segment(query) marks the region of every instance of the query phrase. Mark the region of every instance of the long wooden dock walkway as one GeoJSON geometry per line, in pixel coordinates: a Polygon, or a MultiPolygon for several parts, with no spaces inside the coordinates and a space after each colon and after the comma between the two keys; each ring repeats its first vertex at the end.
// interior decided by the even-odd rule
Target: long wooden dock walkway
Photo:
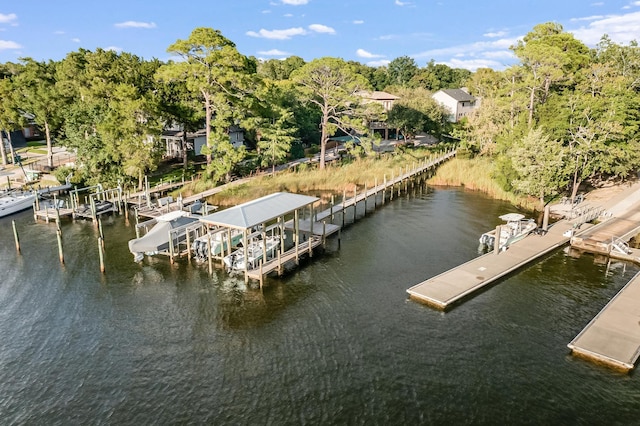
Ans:
{"type": "Polygon", "coordinates": [[[640,273],[637,273],[625,286],[568,345],[573,354],[626,371],[632,370],[640,354],[640,273]]]}
{"type": "Polygon", "coordinates": [[[508,249],[497,254],[492,252],[474,259],[448,271],[413,286],[407,290],[411,298],[442,310],[447,308],[464,298],[547,253],[567,243],[570,238],[564,234],[573,228],[573,223],[562,220],[552,225],[544,236],[531,235],[511,245],[508,249]]]}
{"type": "Polygon", "coordinates": [[[341,202],[334,205],[329,208],[315,214],[315,221],[320,222],[328,218],[332,218],[332,216],[349,208],[357,206],[361,202],[366,202],[370,197],[375,196],[379,193],[384,193],[390,189],[390,199],[393,199],[393,187],[405,183],[411,178],[433,169],[444,162],[452,158],[456,155],[456,150],[451,150],[436,158],[416,165],[412,168],[407,167],[396,176],[392,176],[387,180],[385,176],[381,184],[376,184],[371,188],[367,188],[361,193],[354,193],[354,196],[347,198],[346,193],[341,202]]]}

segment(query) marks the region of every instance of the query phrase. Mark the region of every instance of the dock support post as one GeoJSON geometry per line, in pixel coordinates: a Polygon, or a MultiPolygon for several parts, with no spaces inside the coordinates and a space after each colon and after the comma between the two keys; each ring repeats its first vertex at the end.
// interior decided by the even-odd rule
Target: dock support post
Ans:
{"type": "Polygon", "coordinates": [[[323,249],[324,248],[326,248],[326,220],[324,220],[323,223],[322,240],[323,249]]]}
{"type": "Polygon", "coordinates": [[[394,193],[394,186],[393,188],[394,182],[394,173],[393,170],[391,174],[390,189],[390,201],[394,200],[393,199],[394,193]]]}
{"type": "Polygon", "coordinates": [[[354,199],[353,206],[354,210],[353,219],[353,223],[357,222],[356,221],[357,209],[357,187],[354,187],[354,199]]]}
{"type": "Polygon", "coordinates": [[[334,215],[333,211],[335,199],[334,201],[334,196],[332,193],[331,197],[330,212],[331,223],[333,224],[334,220],[334,215]]]}
{"type": "Polygon", "coordinates": [[[386,192],[387,184],[386,174],[385,173],[383,183],[382,200],[382,205],[384,205],[386,196],[386,192]]]}
{"type": "Polygon", "coordinates": [[[262,259],[260,259],[259,270],[259,276],[260,276],[259,280],[259,284],[261,291],[263,288],[263,282],[264,278],[263,269],[264,258],[262,259]]]}
{"type": "Polygon", "coordinates": [[[500,241],[501,227],[499,224],[496,228],[495,232],[494,249],[494,254],[497,255],[499,254],[500,248],[500,241]]]}
{"type": "Polygon", "coordinates": [[[294,212],[294,235],[295,253],[295,257],[296,265],[299,265],[299,212],[297,208],[294,212]]]}
{"type": "Polygon", "coordinates": [[[374,180],[374,210],[378,209],[377,208],[377,198],[378,188],[377,177],[375,177],[374,180]]]}
{"type": "Polygon", "coordinates": [[[212,276],[213,274],[212,254],[211,245],[211,234],[207,232],[207,245],[208,243],[207,250],[207,255],[208,267],[209,275],[212,276]]]}
{"type": "Polygon", "coordinates": [[[104,245],[101,237],[98,237],[98,248],[100,267],[100,272],[104,274],[105,272],[104,250],[104,245]]]}
{"type": "Polygon", "coordinates": [[[364,188],[364,216],[366,216],[367,210],[367,185],[365,181],[364,188]]]}
{"type": "Polygon", "coordinates": [[[175,252],[173,242],[173,237],[170,231],[169,234],[169,251],[170,263],[173,264],[174,262],[174,254],[175,252]]]}
{"type": "MultiPolygon", "coordinates": [[[[98,225],[99,235],[103,240],[104,242],[104,237],[102,223],[101,219],[98,219],[98,225]]],[[[59,217],[58,220],[59,222],[59,217]]]]}
{"type": "Polygon", "coordinates": [[[342,217],[342,227],[346,226],[345,225],[345,212],[346,194],[346,190],[343,191],[342,205],[342,209],[341,213],[342,217]]]}
{"type": "Polygon", "coordinates": [[[57,223],[57,227],[56,231],[58,246],[59,255],[59,259],[61,264],[64,264],[64,258],[62,240],[62,232],[60,228],[59,222],[59,218],[56,223],[57,223]]]}
{"type": "Polygon", "coordinates": [[[543,231],[546,232],[548,231],[548,227],[550,211],[550,206],[551,205],[547,204],[544,209],[543,223],[542,228],[543,231]]]}
{"type": "Polygon", "coordinates": [[[21,252],[19,239],[18,232],[16,226],[15,220],[12,220],[13,233],[14,235],[16,249],[19,254],[21,252]]]}
{"type": "Polygon", "coordinates": [[[190,231],[188,228],[186,231],[186,241],[187,255],[188,263],[191,263],[191,256],[190,254],[191,250],[190,235],[190,231]]]}

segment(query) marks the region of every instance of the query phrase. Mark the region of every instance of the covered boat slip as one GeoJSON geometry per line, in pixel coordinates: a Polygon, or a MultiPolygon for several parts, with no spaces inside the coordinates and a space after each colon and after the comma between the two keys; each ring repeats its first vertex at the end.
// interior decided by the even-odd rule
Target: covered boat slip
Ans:
{"type": "MultiPolygon", "coordinates": [[[[249,278],[258,279],[262,283],[263,277],[272,271],[277,270],[281,274],[284,263],[291,260],[298,261],[300,256],[307,252],[310,256],[313,249],[322,243],[324,239],[313,235],[305,236],[302,242],[300,236],[304,231],[301,227],[300,212],[304,213],[305,209],[309,209],[313,218],[313,204],[319,200],[317,197],[279,192],[203,217],[199,220],[206,225],[212,227],[219,233],[222,227],[230,234],[233,229],[242,231],[242,249],[244,258],[248,258],[247,249],[252,240],[266,241],[268,232],[273,236],[280,237],[280,243],[276,255],[271,259],[262,259],[257,267],[251,269],[245,262],[243,270],[246,282],[249,278]],[[293,247],[285,251],[285,230],[288,228],[292,230],[293,240],[293,247]],[[291,227],[286,227],[287,216],[294,216],[290,221],[291,227]]],[[[226,254],[230,255],[231,247],[226,254]]]]}
{"type": "Polygon", "coordinates": [[[600,312],[568,346],[574,354],[627,371],[633,369],[640,354],[640,303],[640,273],[635,275],[632,279],[600,312]]]}

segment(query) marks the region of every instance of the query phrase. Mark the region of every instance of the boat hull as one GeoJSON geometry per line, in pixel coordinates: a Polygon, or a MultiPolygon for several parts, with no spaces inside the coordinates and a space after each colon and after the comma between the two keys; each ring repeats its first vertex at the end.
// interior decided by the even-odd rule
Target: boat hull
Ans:
{"type": "Polygon", "coordinates": [[[0,197],[0,218],[25,210],[31,207],[37,196],[36,192],[23,192],[25,193],[9,194],[0,197]]]}

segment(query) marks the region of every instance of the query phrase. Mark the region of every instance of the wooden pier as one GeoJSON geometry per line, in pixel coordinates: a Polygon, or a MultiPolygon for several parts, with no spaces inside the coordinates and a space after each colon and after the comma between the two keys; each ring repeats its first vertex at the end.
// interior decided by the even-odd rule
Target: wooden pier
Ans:
{"type": "Polygon", "coordinates": [[[640,355],[640,303],[640,273],[637,273],[625,286],[568,345],[573,354],[625,371],[633,369],[640,355]]]}
{"type": "Polygon", "coordinates": [[[497,254],[492,252],[474,259],[448,271],[415,285],[407,290],[411,298],[441,310],[445,310],[454,304],[510,273],[551,251],[567,243],[570,238],[567,234],[573,229],[573,224],[564,219],[552,225],[545,235],[531,235],[511,245],[508,249],[497,254]]]}

